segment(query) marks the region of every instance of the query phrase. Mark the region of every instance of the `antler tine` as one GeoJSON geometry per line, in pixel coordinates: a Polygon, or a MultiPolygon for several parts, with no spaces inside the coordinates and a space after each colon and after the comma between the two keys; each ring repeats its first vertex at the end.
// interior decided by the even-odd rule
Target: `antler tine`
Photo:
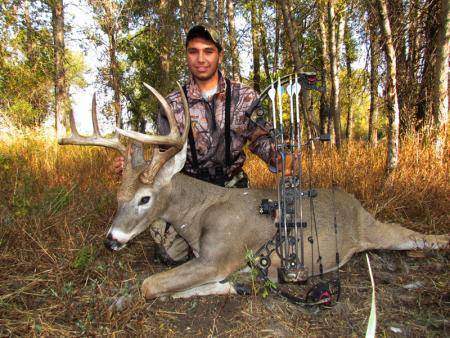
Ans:
{"type": "Polygon", "coordinates": [[[181,137],[183,141],[183,145],[186,140],[187,139],[190,127],[190,113],[188,103],[183,89],[179,82],[177,82],[180,92],[184,110],[185,116],[184,114],[185,120],[185,127],[183,133],[181,137]]]}
{"type": "Polygon", "coordinates": [[[176,133],[178,133],[178,129],[177,124],[175,117],[171,108],[163,96],[155,89],[151,86],[144,82],[143,85],[153,93],[160,103],[165,113],[168,120],[171,132],[176,133]]]}
{"type": "Polygon", "coordinates": [[[76,124],[75,119],[73,114],[73,110],[70,106],[69,113],[69,122],[72,135],[73,135],[78,137],[79,135],[78,131],[76,127],[76,124]]]}
{"type": "Polygon", "coordinates": [[[91,113],[94,132],[92,136],[83,136],[78,133],[76,126],[75,121],[72,110],[70,110],[70,122],[71,136],[64,138],[59,138],[57,142],[61,145],[77,145],[100,146],[105,147],[117,150],[122,156],[126,157],[127,153],[126,148],[119,140],[118,136],[111,138],[106,138],[101,136],[99,130],[97,117],[96,110],[96,104],[95,93],[92,102],[92,109],[91,113]]]}
{"type": "Polygon", "coordinates": [[[185,114],[185,129],[182,136],[180,135],[174,113],[167,102],[156,89],[145,83],[144,84],[155,96],[161,104],[166,114],[170,127],[170,133],[167,135],[147,135],[139,132],[124,130],[116,127],[116,130],[119,134],[144,144],[163,145],[175,146],[178,150],[182,148],[186,140],[190,124],[190,119],[189,110],[186,98],[181,87],[180,87],[185,114]]]}
{"type": "Polygon", "coordinates": [[[96,106],[96,93],[94,92],[92,100],[92,113],[91,113],[93,129],[94,135],[100,136],[99,128],[98,123],[96,106]]]}

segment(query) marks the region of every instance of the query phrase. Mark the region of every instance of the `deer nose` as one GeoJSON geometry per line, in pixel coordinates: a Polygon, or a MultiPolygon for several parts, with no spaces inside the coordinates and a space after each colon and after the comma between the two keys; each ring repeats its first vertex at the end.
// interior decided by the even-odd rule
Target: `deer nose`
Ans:
{"type": "Polygon", "coordinates": [[[120,242],[113,238],[111,234],[108,234],[107,238],[104,242],[105,247],[109,250],[112,251],[116,251],[120,249],[125,245],[120,243],[120,242]]]}

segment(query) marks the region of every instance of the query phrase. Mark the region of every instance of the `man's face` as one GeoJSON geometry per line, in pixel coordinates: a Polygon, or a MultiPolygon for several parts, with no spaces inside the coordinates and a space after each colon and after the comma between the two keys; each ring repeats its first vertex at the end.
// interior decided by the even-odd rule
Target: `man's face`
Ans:
{"type": "Polygon", "coordinates": [[[219,52],[217,47],[211,41],[200,38],[194,38],[188,42],[187,48],[187,64],[190,71],[194,78],[202,81],[206,81],[214,77],[217,72],[219,64],[221,64],[223,57],[223,51],[219,52]]]}

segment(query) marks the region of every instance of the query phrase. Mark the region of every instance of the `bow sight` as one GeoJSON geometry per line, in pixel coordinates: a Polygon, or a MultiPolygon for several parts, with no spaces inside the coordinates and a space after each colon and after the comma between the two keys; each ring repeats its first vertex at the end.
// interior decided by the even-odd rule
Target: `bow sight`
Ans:
{"type": "MultiPolygon", "coordinates": [[[[272,123],[272,135],[275,145],[275,167],[277,179],[277,201],[265,199],[261,201],[260,213],[271,216],[274,220],[277,231],[274,237],[263,246],[256,254],[256,265],[263,280],[268,280],[268,270],[271,264],[270,256],[275,251],[280,258],[281,266],[278,270],[278,278],[281,282],[288,283],[306,282],[314,272],[306,269],[304,252],[306,229],[315,230],[315,219],[311,219],[310,225],[305,221],[303,215],[304,198],[310,201],[311,214],[314,215],[314,198],[318,193],[310,185],[308,190],[302,190],[303,183],[302,170],[302,146],[309,145],[313,140],[330,141],[330,135],[321,135],[302,144],[302,121],[300,112],[302,108],[300,96],[307,90],[321,90],[316,83],[318,81],[314,73],[300,73],[286,76],[274,82],[262,92],[260,102],[269,98],[270,102],[268,109],[272,114],[268,116],[272,123]],[[283,105],[283,94],[287,94],[289,101],[289,108],[285,109],[283,105]],[[290,164],[292,164],[292,173],[286,174],[290,172],[290,164]]],[[[299,298],[280,291],[276,286],[273,290],[296,304],[330,304],[332,295],[339,294],[339,278],[335,280],[327,282],[322,281],[313,286],[307,293],[306,298],[299,298]]],[[[317,241],[319,269],[320,277],[323,273],[320,252],[317,241]]],[[[309,245],[314,245],[314,240],[312,235],[307,237],[309,245]]],[[[336,251],[336,259],[339,260],[339,256],[336,251]]]]}

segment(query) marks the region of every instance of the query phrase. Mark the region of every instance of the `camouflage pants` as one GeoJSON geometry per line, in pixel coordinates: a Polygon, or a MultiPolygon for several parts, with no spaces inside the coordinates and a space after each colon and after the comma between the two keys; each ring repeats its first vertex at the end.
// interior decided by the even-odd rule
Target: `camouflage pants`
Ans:
{"type": "Polygon", "coordinates": [[[157,245],[157,252],[159,257],[164,263],[169,264],[186,261],[189,257],[189,251],[190,249],[188,244],[175,230],[172,226],[163,220],[159,219],[151,224],[150,228],[150,232],[157,245]]]}

